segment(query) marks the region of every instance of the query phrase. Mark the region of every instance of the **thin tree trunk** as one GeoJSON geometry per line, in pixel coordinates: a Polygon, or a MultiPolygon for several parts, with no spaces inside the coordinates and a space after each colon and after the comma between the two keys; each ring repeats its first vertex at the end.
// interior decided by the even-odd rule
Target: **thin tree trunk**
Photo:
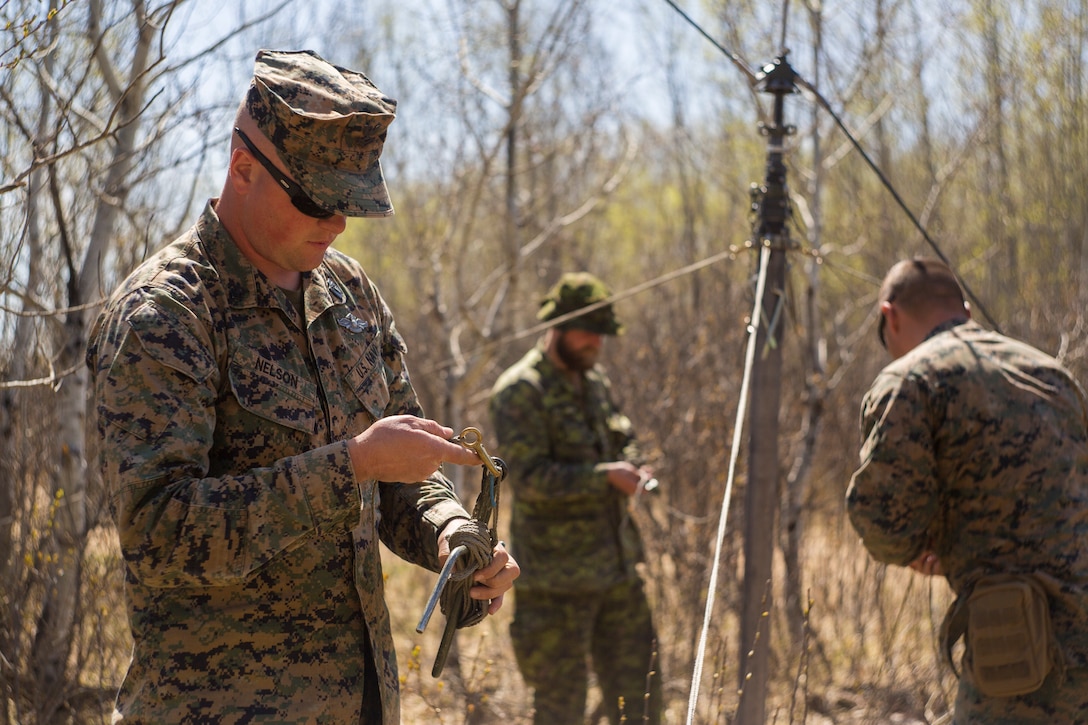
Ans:
{"type": "MultiPolygon", "coordinates": [[[[125,88],[113,90],[120,105],[119,124],[112,157],[100,195],[87,251],[77,271],[74,249],[69,240],[59,193],[54,196],[54,208],[69,269],[68,311],[56,369],[68,373],[59,384],[56,399],[58,429],[53,499],[56,508],[51,531],[54,553],[45,572],[47,587],[35,638],[34,667],[41,685],[50,693],[66,682],[66,673],[78,620],[83,553],[88,531],[86,494],[87,464],[84,453],[87,374],[81,362],[86,345],[90,315],[80,307],[97,296],[101,288],[100,266],[102,257],[112,241],[118,216],[130,190],[129,175],[133,162],[145,88],[143,77],[149,66],[150,52],[157,30],[148,20],[143,0],[134,0],[133,7],[139,29],[125,88]]],[[[115,76],[115,71],[101,53],[97,58],[105,76],[115,76]]],[[[96,27],[101,2],[91,2],[90,28],[96,27]]],[[[60,704],[55,698],[47,698],[44,722],[49,719],[50,710],[60,704]]]]}

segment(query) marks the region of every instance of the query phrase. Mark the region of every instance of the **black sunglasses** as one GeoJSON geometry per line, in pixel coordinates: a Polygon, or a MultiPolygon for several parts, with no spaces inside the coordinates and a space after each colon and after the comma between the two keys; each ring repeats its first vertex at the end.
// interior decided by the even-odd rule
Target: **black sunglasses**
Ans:
{"type": "Polygon", "coordinates": [[[300,185],[290,179],[271,162],[265,155],[260,152],[241,129],[236,127],[234,130],[251,153],[288,195],[293,205],[302,213],[308,216],[319,219],[326,219],[332,217],[334,213],[320,206],[307,195],[300,185]]]}

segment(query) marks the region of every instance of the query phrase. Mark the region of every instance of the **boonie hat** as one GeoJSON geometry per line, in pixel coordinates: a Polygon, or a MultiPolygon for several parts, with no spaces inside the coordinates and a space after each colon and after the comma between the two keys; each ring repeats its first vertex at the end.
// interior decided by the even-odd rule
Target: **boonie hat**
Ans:
{"type": "Polygon", "coordinates": [[[393,211],[379,160],[389,125],[395,119],[396,101],[382,93],[364,74],[330,64],[311,50],[293,51],[259,50],[256,56],[254,74],[245,101],[246,109],[264,135],[272,142],[289,173],[315,202],[340,215],[370,217],[391,215],[393,211]]]}
{"type": "MultiPolygon", "coordinates": [[[[577,311],[608,299],[611,293],[607,286],[595,276],[587,272],[565,273],[542,300],[537,316],[542,321],[552,320],[577,311]]],[[[562,323],[558,327],[562,329],[576,328],[603,335],[617,335],[622,333],[623,328],[616,318],[611,304],[608,303],[562,323]]]]}

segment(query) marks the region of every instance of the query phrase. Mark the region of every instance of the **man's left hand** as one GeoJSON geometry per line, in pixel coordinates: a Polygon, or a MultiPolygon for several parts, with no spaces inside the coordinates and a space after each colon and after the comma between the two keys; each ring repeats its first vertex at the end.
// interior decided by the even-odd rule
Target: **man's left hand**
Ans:
{"type": "MultiPolygon", "coordinates": [[[[476,571],[473,578],[476,583],[470,590],[470,597],[478,600],[489,601],[488,614],[494,614],[501,608],[505,592],[509,590],[520,574],[520,567],[507,550],[504,542],[500,541],[492,549],[492,560],[489,565],[476,571]]],[[[440,565],[444,564],[450,553],[449,536],[467,521],[464,519],[456,519],[448,524],[439,536],[439,547],[438,551],[440,565]]]]}

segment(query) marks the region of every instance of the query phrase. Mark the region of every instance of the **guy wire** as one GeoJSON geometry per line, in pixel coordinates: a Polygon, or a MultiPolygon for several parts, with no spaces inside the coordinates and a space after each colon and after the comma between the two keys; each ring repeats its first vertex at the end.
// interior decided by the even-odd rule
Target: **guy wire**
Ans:
{"type": "Polygon", "coordinates": [[[689,706],[686,723],[692,725],[697,705],[710,621],[712,616],[723,544],[738,455],[741,445],[742,432],[748,399],[748,391],[755,355],[756,342],[761,321],[762,306],[770,248],[764,244],[761,251],[754,306],[748,330],[749,335],[730,456],[726,487],[723,498],[704,612],[704,616],[694,663],[691,687],[689,693],[689,706]]]}
{"type": "MultiPolygon", "coordinates": [[[[950,261],[907,205],[891,183],[855,138],[819,91],[798,74],[795,73],[794,81],[797,85],[810,92],[818,103],[831,117],[837,126],[873,172],[911,222],[941,261],[948,265],[953,271],[971,302],[982,314],[994,330],[1000,334],[1001,329],[979,298],[957,272],[955,267],[950,261]]],[[[750,84],[754,85],[759,82],[760,78],[750,71],[738,55],[727,50],[711,36],[697,23],[671,0],[663,0],[669,5],[698,32],[745,74],[750,84]]],[[[781,47],[785,49],[786,17],[788,10],[789,0],[784,1],[781,47]]]]}

